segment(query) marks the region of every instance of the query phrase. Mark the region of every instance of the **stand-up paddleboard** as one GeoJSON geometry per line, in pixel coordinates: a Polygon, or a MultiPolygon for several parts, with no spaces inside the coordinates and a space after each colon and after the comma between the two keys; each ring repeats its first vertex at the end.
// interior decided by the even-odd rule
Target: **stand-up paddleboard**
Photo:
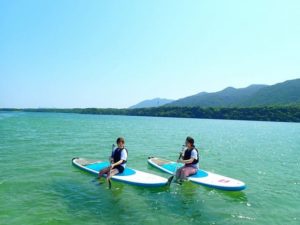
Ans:
{"type": "MultiPolygon", "coordinates": [[[[155,175],[140,171],[136,170],[126,167],[123,173],[115,175],[110,178],[113,180],[118,181],[134,185],[148,187],[157,187],[164,186],[168,184],[168,180],[165,178],[155,175]]],[[[89,160],[82,158],[73,158],[72,161],[73,165],[83,170],[93,174],[98,175],[99,171],[104,168],[110,166],[109,162],[105,162],[100,160],[89,160]]]]}
{"type": "MultiPolygon", "coordinates": [[[[242,190],[246,188],[245,184],[241,181],[227,177],[216,174],[199,169],[197,173],[194,175],[188,177],[187,179],[195,183],[214,188],[223,190],[232,191],[238,191],[242,190]]],[[[149,157],[148,162],[151,165],[165,172],[173,175],[176,169],[176,162],[171,161],[154,157],[149,157]]],[[[178,168],[183,165],[182,163],[178,163],[178,168]]]]}

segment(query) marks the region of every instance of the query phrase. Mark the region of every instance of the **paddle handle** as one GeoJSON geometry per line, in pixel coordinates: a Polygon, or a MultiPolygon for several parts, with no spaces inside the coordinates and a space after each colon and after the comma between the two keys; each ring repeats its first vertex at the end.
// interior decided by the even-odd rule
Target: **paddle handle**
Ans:
{"type": "Polygon", "coordinates": [[[182,150],[179,154],[179,156],[178,160],[181,158],[185,149],[185,145],[182,145],[182,150]]]}
{"type": "Polygon", "coordinates": [[[183,153],[181,151],[179,154],[178,160],[180,160],[182,156],[183,153]]]}
{"type": "Polygon", "coordinates": [[[115,148],[115,144],[112,144],[112,149],[110,157],[109,155],[109,159],[110,165],[112,162],[111,157],[112,159],[112,154],[115,148]]]}

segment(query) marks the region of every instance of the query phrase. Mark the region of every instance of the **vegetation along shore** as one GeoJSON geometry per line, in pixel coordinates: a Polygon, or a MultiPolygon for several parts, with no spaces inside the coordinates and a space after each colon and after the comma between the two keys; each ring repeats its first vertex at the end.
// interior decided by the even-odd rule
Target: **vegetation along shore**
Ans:
{"type": "Polygon", "coordinates": [[[194,118],[213,119],[243,120],[268,121],[293,122],[300,122],[300,105],[293,105],[289,106],[274,106],[252,107],[238,108],[240,107],[231,107],[225,108],[209,107],[205,108],[199,107],[158,107],[146,108],[128,109],[100,108],[76,108],[70,109],[48,108],[28,108],[24,109],[8,108],[2,108],[1,111],[11,111],[34,112],[45,112],[68,113],[93,114],[106,115],[118,115],[141,116],[166,117],[194,118]]]}

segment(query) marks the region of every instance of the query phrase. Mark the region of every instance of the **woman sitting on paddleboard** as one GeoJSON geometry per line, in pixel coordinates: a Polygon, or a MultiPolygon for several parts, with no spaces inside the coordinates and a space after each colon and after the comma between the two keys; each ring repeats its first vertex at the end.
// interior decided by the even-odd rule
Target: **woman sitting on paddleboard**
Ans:
{"type": "Polygon", "coordinates": [[[126,166],[127,158],[127,151],[124,145],[125,145],[125,141],[124,138],[120,137],[119,137],[116,142],[118,147],[112,151],[111,158],[110,156],[111,165],[101,170],[98,175],[99,179],[105,174],[107,174],[107,180],[109,180],[111,176],[118,174],[123,172],[126,166]]]}
{"type": "Polygon", "coordinates": [[[191,137],[187,137],[185,142],[186,148],[184,152],[182,157],[177,161],[186,164],[180,168],[176,171],[176,181],[179,182],[183,181],[184,180],[189,176],[197,173],[198,168],[199,156],[198,150],[195,148],[194,143],[194,139],[191,137]]]}

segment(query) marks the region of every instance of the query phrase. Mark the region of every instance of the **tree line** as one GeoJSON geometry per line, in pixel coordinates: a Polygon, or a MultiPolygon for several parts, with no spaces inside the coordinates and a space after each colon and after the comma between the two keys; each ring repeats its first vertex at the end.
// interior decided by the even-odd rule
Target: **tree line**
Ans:
{"type": "Polygon", "coordinates": [[[296,122],[300,122],[300,106],[268,106],[264,107],[256,107],[234,108],[222,108],[210,107],[206,108],[196,107],[157,107],[149,108],[127,109],[103,108],[79,108],[67,109],[45,108],[19,109],[0,109],[3,111],[14,111],[37,112],[46,112],[69,113],[91,114],[110,115],[144,116],[163,117],[197,118],[210,119],[246,120],[267,121],[296,122]]]}

